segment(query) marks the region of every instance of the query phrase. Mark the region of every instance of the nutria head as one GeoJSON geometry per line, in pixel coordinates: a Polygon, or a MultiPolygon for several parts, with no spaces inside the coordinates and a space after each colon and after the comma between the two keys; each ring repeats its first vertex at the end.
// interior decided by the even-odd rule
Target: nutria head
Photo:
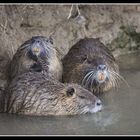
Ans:
{"type": "Polygon", "coordinates": [[[49,115],[72,115],[90,113],[94,113],[100,111],[102,108],[102,104],[100,100],[97,97],[87,90],[76,84],[65,84],[61,83],[52,76],[50,76],[47,74],[45,75],[41,73],[35,72],[28,72],[16,77],[6,89],[5,94],[5,107],[4,112],[21,114],[30,115],[40,115],[44,116],[49,115]]]}
{"type": "Polygon", "coordinates": [[[81,85],[95,94],[105,91],[106,91],[113,87],[117,86],[118,79],[119,77],[119,73],[118,66],[115,60],[115,59],[111,53],[104,45],[104,44],[99,41],[99,39],[87,38],[83,39],[82,39],[73,46],[63,60],[63,70],[64,72],[63,77],[63,81],[66,82],[72,82],[77,83],[81,85]]]}
{"type": "Polygon", "coordinates": [[[35,36],[28,40],[19,47],[12,60],[9,67],[8,68],[8,79],[12,79],[17,75],[21,74],[28,71],[35,71],[40,72],[43,70],[44,70],[38,61],[38,59],[42,59],[45,63],[47,66],[46,65],[46,70],[55,75],[58,80],[61,80],[62,76],[62,65],[57,53],[57,52],[53,45],[53,41],[52,38],[47,38],[43,36],[35,36]]]}
{"type": "Polygon", "coordinates": [[[28,57],[32,58],[33,60],[37,61],[38,56],[39,57],[43,59],[51,57],[50,56],[52,52],[53,53],[54,50],[52,49],[55,49],[51,46],[53,46],[53,42],[52,38],[47,39],[46,37],[42,36],[35,36],[33,37],[29,40],[24,43],[21,47],[21,48],[26,46],[28,49],[27,48],[27,53],[28,57]]]}
{"type": "Polygon", "coordinates": [[[64,110],[64,114],[65,113],[69,115],[80,114],[90,113],[94,113],[100,111],[102,108],[102,104],[101,100],[97,98],[97,97],[87,90],[78,85],[74,84],[68,84],[66,87],[66,84],[64,90],[60,91],[64,94],[62,95],[61,96],[61,101],[62,105],[61,105],[64,110]]]}

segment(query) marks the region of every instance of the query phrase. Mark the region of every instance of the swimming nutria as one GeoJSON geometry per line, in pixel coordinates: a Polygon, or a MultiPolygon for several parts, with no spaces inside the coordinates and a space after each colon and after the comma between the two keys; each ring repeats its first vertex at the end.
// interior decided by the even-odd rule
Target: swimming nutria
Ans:
{"type": "Polygon", "coordinates": [[[102,105],[100,100],[94,95],[87,90],[78,85],[74,84],[64,84],[55,79],[50,73],[42,73],[31,71],[33,72],[29,72],[21,74],[14,78],[6,89],[5,94],[4,92],[5,98],[5,103],[4,112],[21,114],[28,115],[46,116],[47,115],[73,115],[78,114],[93,113],[101,110],[102,109],[102,105]]]}
{"type": "Polygon", "coordinates": [[[72,47],[62,61],[63,65],[63,81],[71,83],[69,82],[77,83],[81,85],[95,94],[102,93],[106,91],[107,91],[113,87],[117,86],[119,78],[120,79],[121,78],[119,74],[119,69],[114,57],[107,47],[97,38],[84,38],[79,41],[73,46],[72,47]]]}
{"type": "Polygon", "coordinates": [[[46,62],[48,68],[47,68],[56,78],[57,79],[61,81],[62,77],[62,64],[59,58],[55,48],[53,46],[53,41],[51,37],[48,40],[46,37],[42,36],[35,36],[28,40],[17,49],[17,51],[13,57],[8,68],[8,79],[10,80],[14,78],[15,76],[23,73],[29,71],[35,71],[40,72],[43,70],[41,65],[38,62],[38,58],[40,58],[47,61],[46,62]]]}

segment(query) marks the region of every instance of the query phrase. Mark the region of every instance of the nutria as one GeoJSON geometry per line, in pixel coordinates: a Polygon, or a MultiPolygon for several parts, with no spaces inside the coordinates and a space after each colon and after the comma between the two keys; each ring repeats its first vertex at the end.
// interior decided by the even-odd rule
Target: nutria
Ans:
{"type": "Polygon", "coordinates": [[[121,77],[119,74],[119,68],[114,57],[107,47],[97,38],[85,38],[80,40],[74,45],[73,45],[67,54],[63,59],[62,61],[63,65],[63,82],[76,83],[81,85],[85,88],[97,95],[99,95],[99,93],[102,93],[109,90],[113,87],[117,87],[118,83],[118,81],[121,77]]]}
{"type": "Polygon", "coordinates": [[[58,54],[56,50],[53,46],[53,41],[51,37],[47,39],[46,37],[42,36],[35,36],[28,40],[19,47],[16,52],[12,59],[8,68],[8,73],[7,71],[9,81],[10,81],[17,75],[21,74],[25,72],[32,71],[40,72],[44,69],[42,67],[38,62],[38,58],[40,58],[47,61],[46,62],[48,68],[47,68],[56,78],[57,79],[61,81],[62,77],[62,64],[58,56],[58,54]]]}
{"type": "Polygon", "coordinates": [[[87,90],[76,84],[64,84],[60,82],[56,79],[49,73],[41,73],[33,71],[31,72],[24,73],[20,75],[19,75],[14,78],[6,89],[4,95],[5,103],[4,112],[11,113],[21,114],[26,115],[35,115],[39,116],[54,115],[73,115],[78,114],[93,113],[101,110],[102,109],[102,105],[100,100],[94,95],[87,90]]]}

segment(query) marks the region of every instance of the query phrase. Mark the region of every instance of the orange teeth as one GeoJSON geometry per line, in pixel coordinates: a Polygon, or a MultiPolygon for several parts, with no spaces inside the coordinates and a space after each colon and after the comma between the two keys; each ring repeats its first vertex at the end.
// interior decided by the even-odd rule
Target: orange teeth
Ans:
{"type": "Polygon", "coordinates": [[[101,73],[98,78],[101,82],[103,79],[104,81],[105,77],[103,73],[101,73]]]}
{"type": "Polygon", "coordinates": [[[35,52],[39,52],[41,50],[38,48],[33,48],[34,53],[35,52]]]}

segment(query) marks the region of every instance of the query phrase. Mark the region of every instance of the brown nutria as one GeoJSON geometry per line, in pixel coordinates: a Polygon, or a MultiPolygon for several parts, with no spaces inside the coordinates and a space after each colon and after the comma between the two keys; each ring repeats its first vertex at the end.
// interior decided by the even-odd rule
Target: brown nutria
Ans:
{"type": "Polygon", "coordinates": [[[118,84],[118,80],[123,78],[119,75],[119,69],[114,57],[107,47],[97,38],[84,38],[79,41],[73,46],[71,48],[67,54],[63,59],[62,61],[63,65],[63,82],[69,82],[77,83],[81,85],[85,88],[97,95],[106,91],[107,91],[113,87],[116,87],[118,84]]]}
{"type": "Polygon", "coordinates": [[[4,95],[5,103],[4,112],[10,113],[14,113],[26,115],[35,115],[39,116],[54,115],[72,115],[89,113],[93,113],[101,110],[102,108],[102,104],[100,100],[94,95],[90,92],[79,85],[75,84],[64,84],[55,79],[50,73],[42,73],[31,71],[33,72],[29,72],[21,74],[14,78],[6,89],[4,95]]]}
{"type": "Polygon", "coordinates": [[[45,60],[48,67],[48,71],[52,73],[56,78],[57,79],[61,81],[62,77],[62,64],[59,58],[56,50],[53,46],[53,41],[51,37],[48,40],[46,37],[42,36],[35,36],[28,40],[17,49],[17,51],[13,57],[8,68],[8,79],[10,80],[14,78],[17,75],[21,74],[25,72],[32,71],[40,72],[44,69],[42,67],[38,62],[38,58],[45,60]]]}

